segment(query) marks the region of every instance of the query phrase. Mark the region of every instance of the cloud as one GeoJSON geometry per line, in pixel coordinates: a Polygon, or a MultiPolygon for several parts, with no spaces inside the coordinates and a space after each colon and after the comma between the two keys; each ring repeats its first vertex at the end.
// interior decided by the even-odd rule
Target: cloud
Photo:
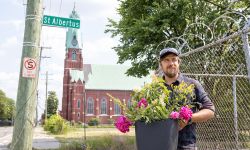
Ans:
{"type": "Polygon", "coordinates": [[[18,45],[18,40],[16,36],[11,36],[13,37],[9,37],[5,39],[2,41],[1,40],[0,47],[0,56],[2,57],[8,55],[9,55],[9,52],[13,49],[11,48],[16,48],[21,45],[18,45]]]}
{"type": "Polygon", "coordinates": [[[19,30],[24,29],[24,21],[19,19],[17,20],[1,20],[0,22],[0,26],[5,26],[12,29],[13,31],[13,27],[16,31],[21,31],[19,30]]]}
{"type": "Polygon", "coordinates": [[[0,49],[5,49],[13,46],[14,45],[18,45],[18,40],[16,36],[12,36],[14,37],[9,37],[3,41],[0,45],[0,49]]]}
{"type": "Polygon", "coordinates": [[[103,1],[97,0],[93,0],[85,2],[85,1],[81,3],[81,5],[85,5],[85,10],[80,9],[82,8],[77,9],[77,11],[79,10],[80,15],[81,13],[81,20],[86,21],[84,22],[95,21],[100,21],[100,19],[103,20],[107,20],[107,18],[119,18],[119,17],[115,11],[117,6],[118,6],[118,2],[113,0],[107,0],[103,1]],[[99,11],[96,11],[97,10],[99,11]]]}
{"type": "Polygon", "coordinates": [[[0,87],[6,94],[6,96],[11,98],[15,100],[16,99],[17,91],[18,84],[19,74],[18,72],[0,72],[0,87]]]}
{"type": "Polygon", "coordinates": [[[24,4],[27,4],[27,0],[9,0],[11,3],[12,4],[16,6],[20,6],[18,7],[24,6],[24,4]]]}
{"type": "Polygon", "coordinates": [[[0,57],[4,56],[5,54],[5,52],[0,50],[0,57]]]}
{"type": "Polygon", "coordinates": [[[84,41],[83,45],[84,45],[83,55],[84,59],[84,63],[91,64],[116,64],[116,63],[118,59],[116,58],[118,58],[116,54],[111,48],[117,44],[117,42],[107,37],[105,37],[91,41],[84,41]]]}

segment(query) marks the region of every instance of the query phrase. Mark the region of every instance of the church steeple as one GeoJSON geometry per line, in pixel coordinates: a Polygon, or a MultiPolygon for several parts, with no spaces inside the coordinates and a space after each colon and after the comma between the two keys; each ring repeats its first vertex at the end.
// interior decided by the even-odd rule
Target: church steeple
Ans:
{"type": "Polygon", "coordinates": [[[75,3],[74,2],[74,7],[72,11],[72,12],[69,17],[71,18],[78,19],[79,19],[79,16],[76,11],[75,3]]]}
{"type": "MultiPolygon", "coordinates": [[[[68,48],[73,48],[82,49],[82,41],[81,43],[82,39],[81,36],[78,32],[78,29],[73,28],[69,28],[67,29],[66,38],[66,50],[67,52],[68,48]]],[[[69,18],[76,19],[80,19],[80,18],[77,12],[76,11],[75,5],[74,3],[74,7],[71,14],[70,13],[69,18]]]]}
{"type": "MultiPolygon", "coordinates": [[[[75,120],[76,122],[81,121],[82,123],[83,119],[83,102],[85,87],[84,76],[83,67],[82,46],[82,40],[78,29],[74,28],[68,28],[66,34],[66,49],[64,63],[64,67],[63,88],[62,109],[61,115],[66,119],[70,121],[75,120]]],[[[72,19],[78,19],[80,18],[76,11],[75,5],[69,17],[72,19]]]]}

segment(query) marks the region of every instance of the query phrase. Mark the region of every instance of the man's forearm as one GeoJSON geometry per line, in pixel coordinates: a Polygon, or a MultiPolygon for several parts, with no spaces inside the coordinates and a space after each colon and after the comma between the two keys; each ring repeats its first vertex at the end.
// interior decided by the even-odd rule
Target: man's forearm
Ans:
{"type": "Polygon", "coordinates": [[[192,122],[204,122],[214,117],[214,112],[212,110],[208,109],[203,109],[197,112],[192,115],[192,122]]]}

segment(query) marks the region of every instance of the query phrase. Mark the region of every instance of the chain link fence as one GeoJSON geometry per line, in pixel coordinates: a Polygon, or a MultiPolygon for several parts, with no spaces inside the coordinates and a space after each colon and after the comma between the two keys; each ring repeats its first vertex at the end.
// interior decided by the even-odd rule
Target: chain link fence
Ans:
{"type": "Polygon", "coordinates": [[[207,122],[203,123],[197,125],[197,145],[199,150],[241,150],[250,149],[250,79],[248,74],[249,64],[249,46],[248,42],[249,26],[249,20],[247,25],[245,20],[246,24],[244,30],[238,30],[227,36],[224,35],[219,38],[213,37],[213,41],[209,41],[211,44],[203,44],[203,46],[191,50],[190,46],[186,46],[188,42],[178,42],[183,44],[178,46],[180,51],[182,51],[181,57],[182,61],[181,66],[181,72],[200,81],[211,99],[215,105],[216,110],[215,114],[215,118],[207,122]]]}

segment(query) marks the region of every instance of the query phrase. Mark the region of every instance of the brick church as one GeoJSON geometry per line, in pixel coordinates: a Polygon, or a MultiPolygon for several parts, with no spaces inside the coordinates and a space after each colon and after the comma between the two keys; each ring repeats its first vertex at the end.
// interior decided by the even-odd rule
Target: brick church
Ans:
{"type": "MultiPolygon", "coordinates": [[[[127,106],[131,105],[130,96],[132,89],[142,86],[146,82],[150,80],[149,77],[145,78],[141,78],[129,77],[125,75],[126,70],[130,67],[119,65],[107,65],[87,64],[83,64],[83,59],[84,54],[82,50],[82,46],[80,34],[78,33],[78,29],[68,28],[66,34],[66,50],[64,62],[63,92],[62,103],[62,107],[61,114],[63,118],[70,121],[74,120],[76,122],[83,122],[88,123],[90,119],[94,117],[99,119],[101,124],[106,124],[120,116],[123,113],[120,107],[109,98],[106,93],[108,93],[122,100],[127,106]]],[[[70,18],[80,19],[77,13],[74,8],[71,14],[70,13],[70,18]]]]}

